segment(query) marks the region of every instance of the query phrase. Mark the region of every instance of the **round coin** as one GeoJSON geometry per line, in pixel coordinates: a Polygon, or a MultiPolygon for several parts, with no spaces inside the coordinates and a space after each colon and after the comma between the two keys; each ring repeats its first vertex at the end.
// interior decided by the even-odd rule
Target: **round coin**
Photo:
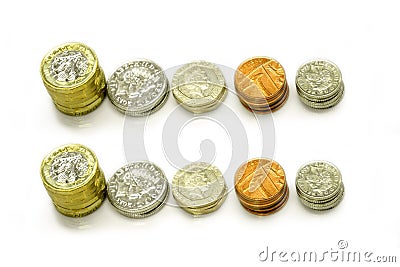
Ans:
{"type": "Polygon", "coordinates": [[[122,214],[131,217],[137,217],[144,214],[149,214],[156,209],[160,209],[165,203],[166,196],[168,195],[169,185],[164,173],[158,166],[153,163],[145,161],[140,161],[127,164],[116,171],[114,175],[109,180],[107,186],[108,197],[112,205],[122,214]]]}
{"type": "Polygon", "coordinates": [[[137,60],[125,64],[118,68],[111,76],[108,81],[107,91],[111,102],[119,111],[131,116],[139,115],[150,111],[156,108],[160,104],[165,103],[162,101],[169,92],[167,79],[162,69],[154,62],[147,60],[137,60]]]}

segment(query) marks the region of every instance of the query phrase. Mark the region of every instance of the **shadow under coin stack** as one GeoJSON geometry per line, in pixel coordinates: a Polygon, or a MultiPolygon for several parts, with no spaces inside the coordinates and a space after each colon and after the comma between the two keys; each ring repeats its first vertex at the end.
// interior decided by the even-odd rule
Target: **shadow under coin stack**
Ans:
{"type": "Polygon", "coordinates": [[[259,158],[250,160],[240,166],[235,175],[235,191],[242,206],[251,213],[258,215],[268,215],[277,211],[285,205],[288,198],[289,192],[283,168],[276,162],[270,159],[259,158]]]}
{"type": "Polygon", "coordinates": [[[180,207],[187,212],[193,215],[201,215],[213,212],[221,206],[225,200],[227,195],[227,187],[223,176],[220,170],[216,167],[210,164],[203,162],[195,162],[186,166],[175,174],[172,181],[172,192],[173,196],[180,207]]]}
{"type": "Polygon", "coordinates": [[[77,116],[86,114],[96,109],[101,103],[105,97],[106,93],[106,80],[103,71],[99,65],[97,57],[93,50],[85,45],[80,43],[66,43],[50,51],[43,59],[41,65],[41,74],[43,82],[57,109],[66,114],[77,116]]]}
{"type": "Polygon", "coordinates": [[[204,61],[196,61],[191,63],[186,64],[177,70],[173,77],[172,84],[172,92],[176,100],[182,107],[191,112],[198,114],[208,112],[216,109],[225,98],[227,93],[227,91],[224,77],[220,69],[215,64],[204,61]]]}
{"type": "Polygon", "coordinates": [[[299,170],[296,177],[296,189],[300,200],[305,206],[315,210],[327,210],[336,207],[341,201],[344,195],[344,187],[341,174],[338,168],[329,162],[321,161],[315,161],[302,166],[299,170]]]}
{"type": "Polygon", "coordinates": [[[160,210],[165,204],[169,195],[169,184],[163,171],[156,164],[146,161],[140,161],[127,164],[116,171],[114,175],[109,180],[107,185],[108,197],[109,201],[116,209],[120,213],[125,216],[132,218],[143,218],[154,214],[160,210]]]}
{"type": "Polygon", "coordinates": [[[41,167],[41,177],[44,185],[57,210],[64,215],[72,217],[80,217],[91,213],[97,209],[102,203],[106,196],[106,184],[104,175],[98,164],[98,161],[94,153],[85,146],[77,144],[70,144],[58,148],[46,156],[42,162],[41,167]]]}
{"type": "Polygon", "coordinates": [[[301,101],[308,106],[315,109],[326,109],[337,105],[343,97],[344,93],[344,86],[339,68],[331,62],[322,60],[313,61],[303,64],[298,70],[296,76],[296,88],[301,101]]]}
{"type": "Polygon", "coordinates": [[[285,104],[289,94],[288,86],[284,69],[279,62],[271,58],[263,57],[257,57],[246,60],[236,69],[234,80],[237,93],[242,104],[250,111],[262,114],[276,111],[285,104]]]}
{"type": "Polygon", "coordinates": [[[115,108],[120,112],[127,115],[135,117],[142,117],[153,113],[157,111],[165,104],[169,94],[169,83],[161,67],[149,60],[137,60],[125,64],[118,68],[111,76],[108,81],[107,89],[108,97],[115,108]]]}

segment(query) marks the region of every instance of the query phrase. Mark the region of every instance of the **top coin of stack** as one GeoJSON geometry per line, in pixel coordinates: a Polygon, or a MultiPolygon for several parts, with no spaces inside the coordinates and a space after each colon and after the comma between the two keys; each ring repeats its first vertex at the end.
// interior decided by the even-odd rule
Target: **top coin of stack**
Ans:
{"type": "Polygon", "coordinates": [[[41,74],[43,82],[57,109],[66,114],[75,116],[87,114],[97,108],[105,97],[106,80],[103,71],[99,65],[97,57],[93,50],[87,46],[81,43],[67,43],[59,46],[48,53],[43,59],[41,63],[41,74]]]}
{"type": "Polygon", "coordinates": [[[217,108],[224,99],[227,93],[224,76],[219,68],[215,64],[204,61],[196,61],[184,65],[176,71],[173,77],[172,84],[172,92],[177,102],[182,105],[182,107],[191,112],[199,114],[211,111],[217,108]]]}
{"type": "Polygon", "coordinates": [[[169,86],[168,81],[161,67],[149,60],[137,60],[125,64],[118,68],[111,76],[108,81],[107,92],[111,102],[117,110],[124,114],[136,117],[145,116],[153,113],[160,109],[165,103],[169,94],[169,86]]]}
{"type": "Polygon", "coordinates": [[[98,160],[93,152],[85,146],[77,144],[65,145],[56,149],[47,155],[42,162],[41,169],[41,177],[44,185],[57,210],[64,215],[72,217],[80,217],[91,213],[99,207],[105,198],[106,194],[106,185],[104,175],[98,164],[98,160]]]}
{"type": "Polygon", "coordinates": [[[176,173],[172,181],[172,193],[175,199],[181,208],[192,215],[201,215],[210,213],[216,210],[222,205],[226,198],[227,192],[227,187],[223,176],[220,170],[216,167],[210,164],[203,162],[197,162],[187,165],[176,173]]]}
{"type": "Polygon", "coordinates": [[[250,111],[262,114],[276,111],[285,104],[289,93],[285,72],[281,64],[277,61],[271,58],[265,57],[255,57],[247,60],[241,64],[240,64],[235,73],[234,79],[236,91],[241,102],[250,111]]]}
{"type": "Polygon", "coordinates": [[[309,208],[316,210],[327,210],[335,207],[342,201],[344,194],[344,187],[341,174],[338,168],[331,163],[324,161],[315,161],[304,165],[298,171],[296,178],[296,187],[297,193],[302,203],[309,208]]]}
{"type": "Polygon", "coordinates": [[[153,163],[145,161],[131,162],[117,170],[113,176],[109,179],[107,187],[109,201],[122,215],[133,218],[143,218],[154,214],[164,206],[169,194],[169,184],[163,171],[153,163]]]}
{"type": "Polygon", "coordinates": [[[242,206],[251,213],[258,215],[268,215],[277,211],[285,205],[287,201],[289,193],[284,170],[278,163],[270,159],[259,158],[261,159],[253,159],[246,162],[239,167],[235,175],[235,190],[242,206]]]}
{"type": "Polygon", "coordinates": [[[313,61],[303,64],[298,70],[296,76],[296,87],[301,101],[308,106],[315,109],[324,109],[332,107],[338,104],[344,96],[344,86],[340,70],[334,63],[324,60],[316,60],[318,61],[313,61]]]}

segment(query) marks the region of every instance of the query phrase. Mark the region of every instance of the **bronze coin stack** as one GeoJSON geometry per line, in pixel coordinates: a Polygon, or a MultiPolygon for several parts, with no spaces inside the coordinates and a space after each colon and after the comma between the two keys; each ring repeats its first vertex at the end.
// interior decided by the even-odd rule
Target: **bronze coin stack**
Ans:
{"type": "Polygon", "coordinates": [[[236,90],[241,103],[249,110],[253,112],[263,114],[273,112],[277,110],[283,106],[288,98],[289,92],[288,86],[284,69],[280,63],[274,59],[266,57],[255,57],[247,60],[240,64],[235,73],[234,81],[236,90]]]}
{"type": "Polygon", "coordinates": [[[288,198],[289,192],[283,168],[276,162],[270,159],[262,158],[252,159],[246,162],[239,167],[235,175],[235,191],[242,206],[249,212],[254,214],[263,216],[271,214],[277,211],[285,205],[288,198]]]}
{"type": "Polygon", "coordinates": [[[96,109],[102,102],[106,94],[106,81],[104,73],[99,65],[97,57],[93,50],[84,44],[78,43],[67,43],[59,46],[48,53],[43,59],[41,65],[41,74],[43,82],[57,109],[62,112],[68,115],[77,116],[86,114],[96,109]]]}

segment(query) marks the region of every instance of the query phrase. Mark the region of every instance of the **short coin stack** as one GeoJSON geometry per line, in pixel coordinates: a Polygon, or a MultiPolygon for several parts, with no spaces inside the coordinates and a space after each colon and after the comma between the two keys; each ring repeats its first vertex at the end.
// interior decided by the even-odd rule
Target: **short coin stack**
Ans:
{"type": "Polygon", "coordinates": [[[280,63],[272,58],[264,57],[254,57],[256,58],[251,58],[242,63],[236,70],[234,79],[236,91],[241,102],[250,111],[262,114],[276,111],[285,104],[289,94],[288,86],[284,69],[280,63]]]}
{"type": "Polygon", "coordinates": [[[215,64],[203,61],[194,61],[196,62],[188,63],[177,70],[173,77],[172,84],[172,92],[176,100],[182,107],[191,112],[196,113],[204,113],[216,109],[225,98],[227,91],[224,77],[220,69],[215,64]]]}
{"type": "Polygon", "coordinates": [[[192,215],[201,215],[213,212],[219,208],[226,199],[227,191],[227,187],[223,176],[220,170],[216,167],[210,164],[203,162],[195,162],[184,167],[175,174],[172,181],[172,193],[176,201],[181,208],[192,215]]]}
{"type": "Polygon", "coordinates": [[[317,61],[313,61],[303,64],[298,70],[296,76],[296,88],[301,101],[308,106],[315,109],[326,109],[337,105],[343,97],[344,93],[344,86],[339,68],[331,62],[323,60],[319,60],[317,61]]]}
{"type": "Polygon", "coordinates": [[[57,109],[66,114],[76,116],[86,114],[96,109],[101,103],[105,97],[106,80],[103,71],[100,66],[96,55],[92,49],[81,43],[67,43],[57,47],[48,53],[43,59],[41,65],[41,74],[43,82],[57,109]]]}
{"type": "Polygon", "coordinates": [[[125,216],[133,218],[143,218],[154,214],[160,210],[164,205],[169,195],[169,184],[163,171],[155,164],[147,161],[131,162],[117,170],[113,176],[109,179],[107,188],[109,201],[117,210],[119,212],[125,216]]]}
{"type": "Polygon", "coordinates": [[[268,215],[277,211],[286,204],[288,198],[289,192],[283,168],[276,162],[270,159],[260,158],[258,159],[252,159],[246,162],[239,167],[235,175],[235,190],[242,206],[251,213],[258,215],[268,215]]]}
{"type": "Polygon", "coordinates": [[[162,69],[155,63],[149,60],[137,60],[125,64],[118,68],[111,76],[108,81],[107,92],[111,102],[117,110],[126,115],[137,117],[145,116],[153,113],[160,109],[165,103],[168,98],[169,92],[169,83],[162,69]]]}
{"type": "Polygon", "coordinates": [[[106,184],[104,175],[98,164],[98,160],[93,152],[85,146],[77,144],[70,144],[58,148],[46,156],[42,162],[41,169],[41,177],[44,185],[57,210],[64,215],[72,217],[80,217],[91,213],[97,209],[102,203],[106,195],[106,184]]]}
{"type": "Polygon", "coordinates": [[[315,161],[304,165],[298,171],[296,178],[296,187],[297,193],[302,203],[309,208],[316,210],[327,210],[336,207],[341,201],[344,195],[344,187],[341,174],[338,168],[331,163],[324,161],[315,161]]]}

